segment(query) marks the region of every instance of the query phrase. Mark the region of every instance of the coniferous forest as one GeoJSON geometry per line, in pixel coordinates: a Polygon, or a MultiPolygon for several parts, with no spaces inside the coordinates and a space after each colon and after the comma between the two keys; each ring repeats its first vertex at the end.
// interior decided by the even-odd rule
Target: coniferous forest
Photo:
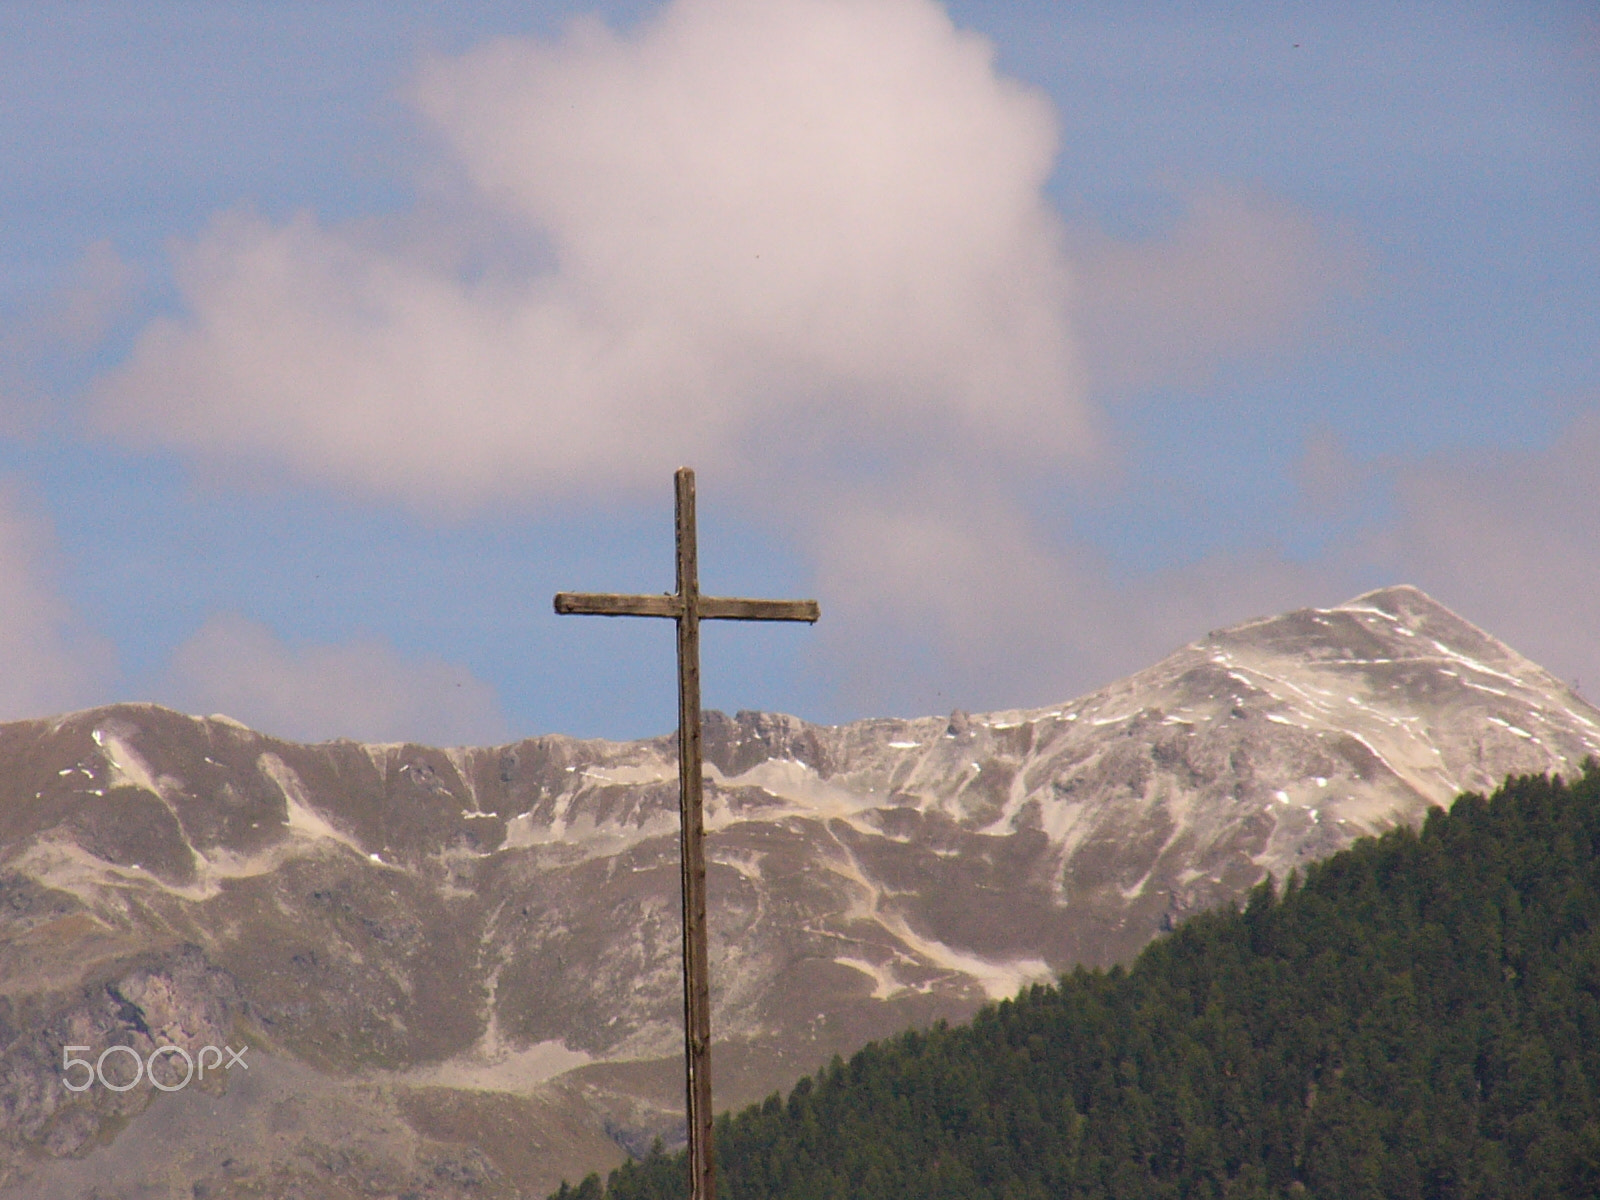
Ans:
{"type": "MultiPolygon", "coordinates": [[[[1078,972],[981,1011],[968,1026],[908,1033],[872,1046],[717,1125],[718,1194],[726,1200],[1030,1200],[1047,1198],[1415,1198],[1600,1197],[1600,765],[1591,759],[1576,785],[1534,776],[1511,780],[1490,799],[1468,794],[1424,824],[1366,840],[1275,889],[1269,881],[1253,891],[1244,907],[1199,915],[1145,950],[1129,969],[1078,972]]],[[[681,1200],[687,1186],[683,1156],[658,1153],[557,1193],[566,1200],[681,1200]]]]}

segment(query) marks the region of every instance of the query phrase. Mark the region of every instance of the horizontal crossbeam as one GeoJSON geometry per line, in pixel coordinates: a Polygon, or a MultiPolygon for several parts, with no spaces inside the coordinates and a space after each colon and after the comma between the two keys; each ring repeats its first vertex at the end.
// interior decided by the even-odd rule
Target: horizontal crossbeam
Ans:
{"type": "Polygon", "coordinates": [[[677,618],[685,611],[681,598],[673,594],[632,595],[600,593],[573,593],[561,592],[554,596],[554,609],[557,614],[575,614],[621,616],[639,616],[677,618]]]}
{"type": "MultiPolygon", "coordinates": [[[[671,593],[639,595],[564,592],[556,594],[554,601],[555,613],[570,614],[677,618],[685,615],[682,597],[671,593]]],[[[696,605],[697,616],[702,620],[713,619],[816,622],[820,615],[818,602],[811,600],[795,601],[699,596],[696,605]]]]}
{"type": "Polygon", "coordinates": [[[722,619],[772,621],[798,621],[814,623],[819,619],[819,604],[813,600],[792,601],[701,596],[698,601],[698,611],[701,619],[722,619]]]}

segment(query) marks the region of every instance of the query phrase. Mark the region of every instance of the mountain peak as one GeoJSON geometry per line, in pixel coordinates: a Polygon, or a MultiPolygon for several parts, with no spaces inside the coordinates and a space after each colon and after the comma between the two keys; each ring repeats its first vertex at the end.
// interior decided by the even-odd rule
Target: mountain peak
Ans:
{"type": "Polygon", "coordinates": [[[1402,583],[1378,588],[1361,594],[1335,607],[1341,609],[1364,607],[1376,608],[1398,615],[1403,611],[1434,610],[1454,616],[1444,605],[1416,586],[1402,583]]]}
{"type": "MultiPolygon", "coordinates": [[[[546,736],[488,748],[281,742],[221,717],[190,717],[151,705],[118,705],[0,727],[0,1106],[0,1181],[25,1178],[29,1195],[79,1195],[136,1184],[153,1161],[197,1161],[224,1145],[234,1174],[278,1195],[327,1169],[314,1150],[330,1139],[392,1148],[392,1191],[456,1196],[418,1165],[447,1143],[471,1142],[527,1195],[613,1162],[681,1129],[676,757],[670,737],[618,743],[546,736]],[[58,1084],[63,1045],[127,1045],[148,1056],[160,1031],[202,1042],[249,1036],[252,1087],[163,1119],[172,1098],[143,1091],[68,1093],[58,1084]],[[88,1148],[116,1136],[115,1156],[88,1148]]],[[[1049,708],[822,726],[758,711],[705,716],[708,882],[719,1105],[756,1101],[834,1055],[911,1025],[964,1018],[983,1002],[1075,965],[1123,961],[1186,914],[1237,898],[1253,885],[1518,773],[1571,772],[1600,748],[1600,713],[1520,655],[1416,589],[1398,586],[1217,631],[1131,677],[1049,708]]]]}

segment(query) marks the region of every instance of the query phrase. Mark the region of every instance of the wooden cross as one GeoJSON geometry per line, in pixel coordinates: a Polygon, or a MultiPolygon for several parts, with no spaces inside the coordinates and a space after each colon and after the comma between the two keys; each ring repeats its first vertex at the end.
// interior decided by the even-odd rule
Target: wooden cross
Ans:
{"type": "Polygon", "coordinates": [[[711,1095],[708,956],[707,949],[699,666],[699,622],[704,619],[718,619],[816,622],[820,614],[816,600],[788,601],[701,596],[698,585],[694,471],[682,467],[675,474],[676,516],[677,592],[645,595],[558,593],[554,598],[555,613],[672,618],[677,622],[682,911],[687,1121],[691,1200],[714,1200],[715,1188],[712,1146],[713,1115],[711,1095]]]}

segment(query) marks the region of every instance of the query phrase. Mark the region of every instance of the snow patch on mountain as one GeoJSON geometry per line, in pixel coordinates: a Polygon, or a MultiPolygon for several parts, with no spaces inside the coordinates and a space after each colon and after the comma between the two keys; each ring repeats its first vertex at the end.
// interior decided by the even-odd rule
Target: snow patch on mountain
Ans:
{"type": "Polygon", "coordinates": [[[335,827],[313,806],[298,775],[277,754],[262,753],[257,761],[260,771],[278,787],[286,803],[287,813],[284,822],[293,834],[311,841],[329,841],[345,847],[364,857],[366,853],[356,840],[335,827]]]}

